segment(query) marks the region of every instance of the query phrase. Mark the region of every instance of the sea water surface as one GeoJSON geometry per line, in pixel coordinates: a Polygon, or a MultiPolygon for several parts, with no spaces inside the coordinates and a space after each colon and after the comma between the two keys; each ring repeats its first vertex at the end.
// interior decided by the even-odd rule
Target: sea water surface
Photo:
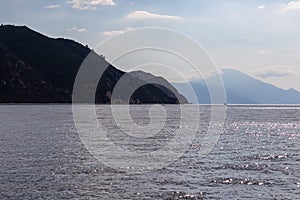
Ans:
{"type": "MultiPolygon", "coordinates": [[[[205,158],[200,158],[197,153],[201,146],[202,135],[206,132],[210,118],[210,106],[200,106],[201,115],[200,128],[197,135],[188,150],[178,159],[164,168],[146,173],[132,174],[118,171],[103,164],[92,155],[88,151],[81,141],[74,125],[71,105],[0,105],[0,199],[300,199],[300,107],[294,106],[229,106],[224,128],[217,143],[205,158]]],[[[126,134],[121,135],[111,117],[108,106],[97,106],[97,117],[103,122],[109,136],[118,145],[122,148],[134,151],[154,151],[160,148],[168,142],[168,137],[172,137],[172,131],[168,130],[168,134],[160,133],[159,142],[145,138],[134,140],[129,140],[126,134]]],[[[132,117],[136,123],[143,124],[149,123],[149,117],[147,113],[149,106],[131,106],[130,107],[132,117]]],[[[171,114],[166,123],[173,124],[174,129],[178,128],[178,106],[165,105],[166,109],[171,114]]]]}

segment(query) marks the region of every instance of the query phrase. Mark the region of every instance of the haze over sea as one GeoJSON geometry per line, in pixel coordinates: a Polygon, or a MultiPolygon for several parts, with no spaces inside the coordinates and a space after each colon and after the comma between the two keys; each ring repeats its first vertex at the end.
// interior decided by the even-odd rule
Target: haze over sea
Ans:
{"type": "MultiPolygon", "coordinates": [[[[206,131],[210,118],[210,106],[189,105],[200,107],[200,129],[188,151],[171,164],[162,169],[140,174],[128,174],[105,166],[88,152],[75,129],[72,113],[71,105],[36,105],[31,104],[17,105],[8,105],[2,104],[0,108],[0,189],[0,199],[167,199],[298,199],[300,195],[300,106],[280,106],[276,105],[268,106],[228,106],[224,130],[215,146],[206,157],[201,159],[197,153],[201,149],[203,135],[206,131]]],[[[115,143],[126,149],[134,151],[150,151],[161,147],[168,141],[156,142],[147,138],[132,140],[126,135],[118,134],[118,129],[113,123],[110,113],[110,105],[100,105],[96,107],[98,119],[106,122],[106,129],[115,143]]],[[[130,114],[137,124],[149,124],[148,105],[130,105],[130,114]]],[[[165,105],[165,109],[171,114],[165,123],[174,123],[174,130],[177,126],[176,121],[180,112],[178,105],[165,105]]],[[[169,137],[168,133],[172,135],[172,129],[165,133],[160,133],[161,137],[169,137]]]]}

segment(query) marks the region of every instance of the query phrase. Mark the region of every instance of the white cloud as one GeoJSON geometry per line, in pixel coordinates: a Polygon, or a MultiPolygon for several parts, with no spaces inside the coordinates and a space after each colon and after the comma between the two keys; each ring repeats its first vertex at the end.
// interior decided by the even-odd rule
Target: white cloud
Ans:
{"type": "Polygon", "coordinates": [[[84,28],[80,28],[76,30],[79,32],[86,32],[88,31],[84,28]]]}
{"type": "Polygon", "coordinates": [[[273,77],[277,78],[289,76],[292,76],[298,73],[299,71],[299,69],[294,67],[273,67],[271,68],[265,68],[261,70],[259,70],[254,73],[254,77],[255,76],[262,78],[269,78],[273,77]]]}
{"type": "Polygon", "coordinates": [[[86,32],[88,31],[84,28],[81,28],[73,27],[66,30],[71,31],[82,32],[86,32]]]}
{"type": "Polygon", "coordinates": [[[262,49],[260,50],[258,50],[257,53],[260,54],[266,54],[268,52],[266,50],[262,49]]]}
{"type": "Polygon", "coordinates": [[[286,6],[285,4],[284,10],[288,10],[286,11],[291,10],[300,10],[300,1],[293,1],[289,2],[286,6]]]}
{"type": "Polygon", "coordinates": [[[96,9],[98,5],[99,6],[114,6],[117,4],[112,0],[69,0],[68,3],[72,4],[72,8],[78,9],[81,10],[96,9]]]}
{"type": "Polygon", "coordinates": [[[131,13],[126,16],[127,19],[135,20],[152,19],[157,19],[174,20],[181,20],[182,18],[178,16],[164,15],[153,13],[152,13],[145,11],[135,11],[131,13]]]}
{"type": "Polygon", "coordinates": [[[223,73],[223,71],[218,69],[213,69],[204,73],[202,71],[200,75],[199,72],[200,71],[193,71],[188,74],[185,75],[185,77],[186,79],[191,81],[196,80],[204,80],[210,77],[212,77],[218,75],[222,75],[223,73]]]}
{"type": "Polygon", "coordinates": [[[265,9],[266,5],[265,4],[257,6],[257,9],[260,10],[265,9]]]}
{"type": "Polygon", "coordinates": [[[114,36],[120,34],[121,34],[127,31],[134,30],[134,28],[128,27],[124,28],[126,29],[120,30],[115,30],[102,32],[102,35],[112,37],[110,36],[114,36]]]}
{"type": "Polygon", "coordinates": [[[56,4],[55,5],[51,5],[45,6],[45,8],[50,9],[52,9],[62,7],[60,5],[56,4]]]}

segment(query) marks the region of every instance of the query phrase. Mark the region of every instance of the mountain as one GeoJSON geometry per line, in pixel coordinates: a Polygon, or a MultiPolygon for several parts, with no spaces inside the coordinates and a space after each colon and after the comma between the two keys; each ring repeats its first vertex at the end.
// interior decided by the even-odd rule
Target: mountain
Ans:
{"type": "Polygon", "coordinates": [[[130,75],[146,82],[152,83],[150,82],[155,82],[157,87],[163,91],[167,96],[171,98],[175,98],[179,99],[179,102],[183,102],[188,103],[187,99],[177,91],[178,90],[165,79],[162,77],[158,77],[146,72],[142,71],[133,71],[128,73],[130,74],[130,75]]]}
{"type": "MultiPolygon", "coordinates": [[[[252,77],[246,74],[234,69],[222,69],[221,75],[223,80],[228,104],[300,104],[300,92],[293,89],[286,90],[282,89],[270,84],[263,82],[252,77]]],[[[188,87],[188,83],[173,83],[173,84],[177,90],[187,97],[190,102],[195,103],[206,104],[210,104],[210,97],[207,86],[205,81],[213,83],[214,76],[211,76],[204,80],[194,80],[190,81],[191,86],[196,92],[197,97],[198,101],[192,100],[192,95],[188,87]]],[[[222,104],[226,102],[217,102],[222,104]]]]}
{"type": "MultiPolygon", "coordinates": [[[[96,65],[102,63],[107,63],[103,56],[98,55],[86,46],[69,39],[57,38],[50,38],[37,32],[32,30],[25,26],[1,25],[0,30],[0,103],[70,103],[72,100],[72,95],[73,85],[78,71],[82,63],[87,56],[92,54],[92,58],[96,60],[93,64],[94,70],[100,69],[104,69],[105,66],[96,65]]],[[[159,103],[174,104],[179,102],[176,96],[182,96],[166,81],[166,88],[154,84],[149,84],[138,77],[128,75],[127,78],[127,84],[123,86],[131,88],[131,83],[143,83],[145,85],[136,90],[131,97],[130,103],[159,103]],[[172,88],[171,92],[168,88],[172,88]]],[[[118,81],[125,73],[109,64],[109,67],[105,71],[98,84],[95,100],[96,103],[110,103],[110,94],[118,81]]],[[[183,96],[183,104],[188,102],[183,96]]],[[[82,102],[86,102],[83,97],[82,102]]],[[[155,78],[162,79],[152,76],[155,78]]]]}

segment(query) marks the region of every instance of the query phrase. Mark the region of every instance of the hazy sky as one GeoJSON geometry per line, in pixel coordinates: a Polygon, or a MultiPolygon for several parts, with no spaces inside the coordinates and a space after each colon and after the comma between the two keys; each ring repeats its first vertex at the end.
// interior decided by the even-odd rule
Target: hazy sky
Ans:
{"type": "Polygon", "coordinates": [[[0,23],[26,25],[49,36],[70,38],[94,48],[98,43],[111,36],[130,29],[145,27],[162,27],[176,30],[191,37],[204,46],[219,68],[229,67],[238,69],[265,81],[286,89],[293,88],[300,90],[300,1],[280,0],[229,0],[219,1],[211,0],[207,1],[201,0],[42,0],[0,0],[0,23]]]}

